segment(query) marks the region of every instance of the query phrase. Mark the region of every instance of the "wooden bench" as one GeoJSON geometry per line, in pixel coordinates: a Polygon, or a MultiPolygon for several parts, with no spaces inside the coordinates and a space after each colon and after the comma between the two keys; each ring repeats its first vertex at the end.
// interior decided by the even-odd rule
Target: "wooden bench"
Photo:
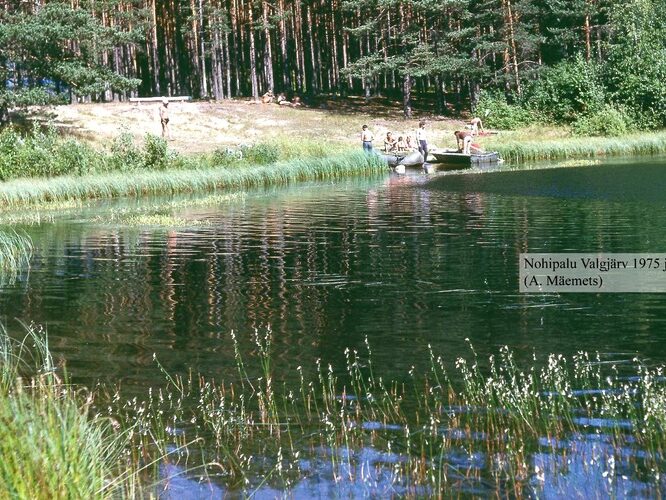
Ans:
{"type": "Polygon", "coordinates": [[[191,101],[193,97],[189,96],[174,96],[170,97],[139,97],[129,98],[129,102],[136,104],[158,102],[162,102],[162,100],[166,98],[170,102],[176,102],[191,101]]]}

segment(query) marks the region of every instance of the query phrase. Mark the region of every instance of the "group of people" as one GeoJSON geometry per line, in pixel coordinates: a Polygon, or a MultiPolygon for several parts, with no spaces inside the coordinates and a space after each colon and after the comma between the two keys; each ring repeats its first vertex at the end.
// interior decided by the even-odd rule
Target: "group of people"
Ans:
{"type": "Polygon", "coordinates": [[[284,93],[280,93],[276,96],[271,90],[269,90],[262,95],[261,102],[264,104],[270,104],[274,102],[280,105],[285,106],[292,106],[297,107],[302,105],[300,97],[296,96],[290,101],[284,93]]]}
{"type": "MultiPolygon", "coordinates": [[[[426,121],[421,121],[415,135],[416,139],[411,135],[400,136],[396,139],[392,131],[387,132],[384,142],[384,149],[386,153],[407,153],[418,150],[426,159],[428,152],[428,142],[425,128],[426,126],[426,121]]],[[[366,124],[362,126],[361,138],[364,150],[371,152],[373,149],[374,136],[366,124]]]]}
{"type": "MultiPolygon", "coordinates": [[[[428,153],[428,142],[426,130],[426,121],[421,121],[415,135],[417,140],[413,141],[411,134],[405,137],[400,136],[396,139],[392,132],[387,132],[384,142],[384,149],[386,153],[393,153],[410,152],[418,150],[426,160],[428,153]]],[[[464,130],[458,130],[454,132],[456,140],[458,151],[464,154],[471,154],[472,142],[474,137],[484,132],[483,124],[481,118],[475,117],[469,123],[464,130]]],[[[374,137],[367,125],[363,125],[361,135],[362,144],[365,151],[372,152],[374,137]]]]}

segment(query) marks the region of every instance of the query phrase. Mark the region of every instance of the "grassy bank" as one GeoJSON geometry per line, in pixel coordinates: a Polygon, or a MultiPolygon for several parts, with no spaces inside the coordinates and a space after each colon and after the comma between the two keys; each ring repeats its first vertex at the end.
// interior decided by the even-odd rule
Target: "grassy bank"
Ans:
{"type": "Polygon", "coordinates": [[[386,171],[386,166],[378,157],[364,155],[360,150],[322,158],[311,157],[306,159],[285,161],[267,165],[252,165],[244,167],[193,168],[158,171],[139,171],[79,176],[61,176],[44,179],[17,179],[0,184],[0,206],[10,208],[33,203],[133,196],[182,193],[198,191],[212,191],[220,189],[230,189],[241,190],[252,187],[288,184],[292,182],[311,180],[336,179],[357,175],[377,174],[386,171]]]}
{"type": "Polygon", "coordinates": [[[167,489],[177,477],[195,492],[202,477],[209,491],[251,495],[259,492],[274,495],[324,491],[329,495],[449,496],[469,493],[504,496],[541,495],[545,480],[574,481],[584,493],[602,495],[619,491],[612,486],[628,476],[638,480],[649,494],[661,492],[666,440],[666,386],[662,367],[649,368],[636,361],[621,368],[584,353],[569,359],[554,355],[521,367],[506,347],[488,360],[478,360],[473,350],[447,370],[447,361],[429,351],[430,368],[425,374],[412,371],[387,381],[376,375],[368,342],[364,353],[346,350],[346,365],[338,368],[318,362],[313,368],[297,369],[297,385],[286,386],[271,356],[271,331],[254,334],[254,356],[243,359],[234,334],[229,345],[236,351],[237,376],[226,382],[192,375],[184,379],[165,373],[165,386],[152,388],[144,399],[123,400],[120,393],[99,388],[94,393],[62,383],[49,353],[45,333],[33,327],[23,342],[12,342],[4,331],[0,334],[0,450],[6,458],[0,466],[0,496],[103,498],[167,489]],[[587,443],[597,443],[592,457],[587,443]],[[573,473],[579,462],[587,465],[573,473]]]}
{"type": "Polygon", "coordinates": [[[524,163],[545,160],[575,159],[608,156],[644,156],[662,154],[666,154],[666,132],[646,133],[617,137],[590,137],[584,138],[565,135],[555,138],[551,138],[545,135],[527,141],[525,137],[535,137],[533,130],[527,131],[503,132],[496,136],[482,140],[482,144],[485,149],[498,151],[508,163],[524,163]]]}

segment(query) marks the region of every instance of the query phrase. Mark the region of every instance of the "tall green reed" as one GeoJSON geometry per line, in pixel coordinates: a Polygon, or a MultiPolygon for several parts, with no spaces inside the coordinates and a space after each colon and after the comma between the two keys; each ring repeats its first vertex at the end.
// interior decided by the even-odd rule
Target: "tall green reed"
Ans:
{"type": "Polygon", "coordinates": [[[0,283],[13,282],[22,271],[26,270],[29,266],[33,251],[33,246],[31,238],[24,234],[20,234],[13,230],[3,231],[0,230],[0,283]]]}
{"type": "Polygon", "coordinates": [[[292,182],[311,180],[338,179],[356,175],[378,174],[385,171],[385,165],[378,157],[365,155],[361,152],[352,152],[325,158],[312,158],[287,161],[272,165],[252,166],[243,169],[229,168],[214,168],[101,174],[93,176],[62,176],[49,179],[37,179],[8,181],[0,186],[0,206],[11,208],[33,203],[56,202],[85,199],[184,193],[199,191],[213,191],[221,189],[243,190],[252,187],[288,184],[292,182]]]}
{"type": "Polygon", "coordinates": [[[488,140],[483,145],[488,149],[498,151],[505,160],[512,163],[523,163],[544,160],[555,160],[598,157],[603,156],[645,156],[662,154],[666,153],[666,133],[660,132],[656,133],[648,133],[618,137],[590,137],[586,138],[574,137],[537,141],[524,137],[493,139],[488,140]]]}

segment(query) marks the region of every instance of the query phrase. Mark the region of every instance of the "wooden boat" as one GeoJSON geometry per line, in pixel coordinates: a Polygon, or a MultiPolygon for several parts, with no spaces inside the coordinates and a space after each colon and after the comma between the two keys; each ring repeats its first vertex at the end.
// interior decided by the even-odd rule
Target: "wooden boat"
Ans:
{"type": "Polygon", "coordinates": [[[495,166],[502,162],[498,152],[474,152],[471,154],[465,154],[461,153],[456,150],[433,150],[429,152],[433,158],[430,163],[438,163],[461,168],[467,168],[474,167],[481,168],[495,166]]]}
{"type": "Polygon", "coordinates": [[[417,151],[411,152],[381,153],[381,155],[390,167],[394,168],[398,166],[408,167],[420,167],[424,164],[424,159],[421,153],[417,151]]]}

